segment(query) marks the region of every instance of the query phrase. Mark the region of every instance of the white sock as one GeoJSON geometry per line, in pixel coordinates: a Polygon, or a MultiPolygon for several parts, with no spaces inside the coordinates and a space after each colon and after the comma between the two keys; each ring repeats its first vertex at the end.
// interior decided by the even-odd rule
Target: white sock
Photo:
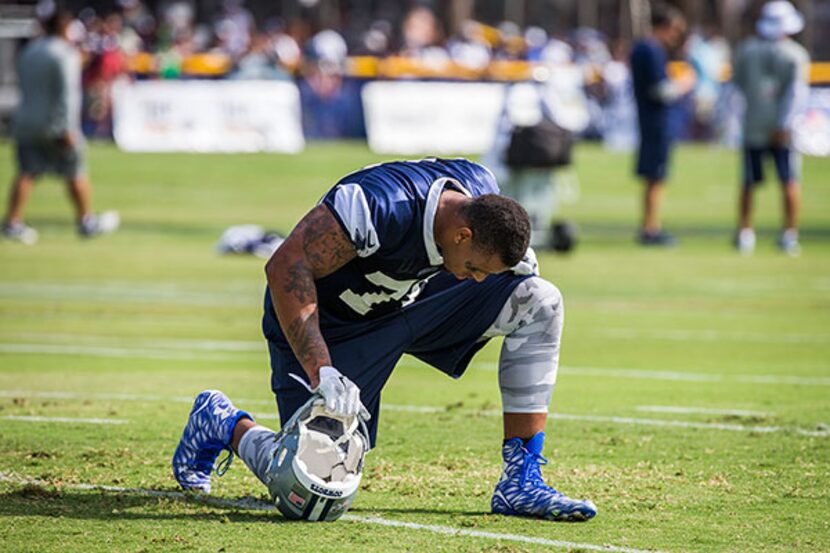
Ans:
{"type": "Polygon", "coordinates": [[[240,441],[238,451],[239,456],[253,473],[257,476],[260,481],[266,483],[267,473],[271,459],[271,453],[275,446],[275,440],[277,433],[263,426],[257,425],[245,432],[240,441]]]}

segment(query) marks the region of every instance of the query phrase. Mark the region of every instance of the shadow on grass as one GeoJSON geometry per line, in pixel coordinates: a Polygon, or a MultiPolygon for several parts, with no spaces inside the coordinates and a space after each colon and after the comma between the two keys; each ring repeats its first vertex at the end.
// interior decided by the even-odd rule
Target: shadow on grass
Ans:
{"type": "MultiPolygon", "coordinates": [[[[265,502],[250,498],[238,502],[249,502],[252,507],[248,509],[241,506],[229,504],[237,501],[207,496],[180,494],[176,492],[158,492],[166,495],[152,495],[136,491],[115,492],[98,490],[83,491],[69,490],[28,484],[0,495],[0,516],[31,517],[60,517],[87,520],[180,520],[231,523],[265,522],[282,524],[291,522],[276,511],[263,509],[265,502]]],[[[362,508],[350,509],[349,514],[364,518],[381,517],[385,518],[389,515],[440,515],[446,517],[462,517],[483,520],[491,515],[483,511],[467,511],[448,509],[414,508],[362,508]]]]}
{"type": "Polygon", "coordinates": [[[228,523],[249,523],[254,522],[285,523],[290,522],[277,512],[260,509],[246,509],[228,504],[228,500],[199,496],[177,495],[169,497],[127,492],[112,492],[96,490],[86,491],[64,490],[33,485],[24,485],[19,488],[0,495],[0,516],[31,517],[59,517],[88,520],[183,520],[228,523]]]}

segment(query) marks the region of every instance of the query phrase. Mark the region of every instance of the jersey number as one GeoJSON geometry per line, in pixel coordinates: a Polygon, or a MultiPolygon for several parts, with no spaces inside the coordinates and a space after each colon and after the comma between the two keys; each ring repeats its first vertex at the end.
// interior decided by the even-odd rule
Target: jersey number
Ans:
{"type": "Polygon", "coordinates": [[[374,305],[390,301],[398,301],[407,296],[402,303],[403,306],[410,304],[417,298],[426,283],[426,280],[395,280],[379,271],[365,275],[369,282],[388,291],[372,292],[358,294],[351,290],[347,290],[340,294],[340,299],[353,310],[361,315],[367,314],[374,305]]]}

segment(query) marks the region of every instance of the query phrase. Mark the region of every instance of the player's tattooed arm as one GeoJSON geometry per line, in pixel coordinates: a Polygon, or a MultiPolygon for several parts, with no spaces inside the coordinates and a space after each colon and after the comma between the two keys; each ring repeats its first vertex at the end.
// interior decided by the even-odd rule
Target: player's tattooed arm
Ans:
{"type": "Polygon", "coordinates": [[[308,375],[313,387],[319,382],[319,367],[332,364],[328,348],[320,331],[316,289],[314,281],[332,273],[346,264],[357,256],[356,249],[328,208],[321,205],[311,210],[298,224],[266,264],[266,273],[272,300],[280,325],[294,353],[308,375]]]}

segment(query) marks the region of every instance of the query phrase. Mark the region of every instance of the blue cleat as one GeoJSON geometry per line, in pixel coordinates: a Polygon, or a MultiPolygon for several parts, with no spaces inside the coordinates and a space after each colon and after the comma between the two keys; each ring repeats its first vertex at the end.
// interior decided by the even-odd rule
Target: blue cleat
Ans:
{"type": "Polygon", "coordinates": [[[183,489],[211,493],[211,477],[216,459],[223,449],[228,449],[229,455],[216,470],[218,476],[224,475],[233,458],[233,452],[229,449],[234,427],[239,419],[245,417],[253,419],[249,414],[236,408],[222,392],[215,390],[205,390],[196,397],[186,426],[172,460],[172,465],[174,476],[183,489]]]}
{"type": "Polygon", "coordinates": [[[519,437],[507,440],[503,447],[504,470],[495,490],[491,502],[492,513],[513,516],[522,516],[540,518],[555,521],[573,522],[590,520],[598,513],[592,501],[571,499],[545,484],[541,475],[540,464],[547,464],[547,460],[541,455],[544,438],[544,432],[539,432],[525,444],[519,437]]]}

